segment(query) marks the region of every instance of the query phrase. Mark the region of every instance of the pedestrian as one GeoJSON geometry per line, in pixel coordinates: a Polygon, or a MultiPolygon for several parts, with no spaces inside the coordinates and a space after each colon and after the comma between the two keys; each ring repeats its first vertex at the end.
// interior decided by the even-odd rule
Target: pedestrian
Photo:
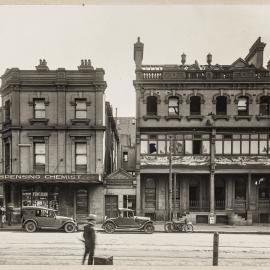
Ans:
{"type": "Polygon", "coordinates": [[[82,262],[83,265],[84,263],[86,258],[89,253],[88,261],[88,265],[93,265],[94,254],[95,248],[95,244],[96,236],[94,227],[96,222],[96,215],[92,214],[90,214],[87,219],[88,220],[88,224],[84,227],[83,238],[84,238],[85,250],[82,262]]]}

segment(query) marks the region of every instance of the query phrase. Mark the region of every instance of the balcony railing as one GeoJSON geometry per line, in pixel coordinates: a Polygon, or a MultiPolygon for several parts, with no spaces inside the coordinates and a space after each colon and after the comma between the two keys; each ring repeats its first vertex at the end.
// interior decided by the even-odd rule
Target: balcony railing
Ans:
{"type": "Polygon", "coordinates": [[[234,208],[237,209],[242,209],[242,210],[246,209],[246,204],[247,204],[245,199],[235,199],[234,204],[234,208]]]}
{"type": "Polygon", "coordinates": [[[260,209],[264,208],[268,208],[269,210],[270,206],[270,199],[259,199],[258,204],[258,208],[260,209]]]}
{"type": "Polygon", "coordinates": [[[220,210],[224,210],[225,208],[225,200],[216,200],[215,203],[215,209],[220,210]]]}
{"type": "Polygon", "coordinates": [[[190,200],[189,203],[189,208],[190,210],[203,211],[208,211],[210,207],[210,204],[208,200],[201,200],[203,201],[195,200],[190,200]]]}

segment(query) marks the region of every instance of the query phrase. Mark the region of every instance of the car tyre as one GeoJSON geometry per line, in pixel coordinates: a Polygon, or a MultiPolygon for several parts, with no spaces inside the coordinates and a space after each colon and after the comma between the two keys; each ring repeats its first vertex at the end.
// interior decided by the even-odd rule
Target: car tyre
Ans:
{"type": "Polygon", "coordinates": [[[171,222],[167,222],[167,224],[166,222],[164,226],[165,232],[170,233],[174,230],[172,230],[172,226],[173,226],[171,222]]]}
{"type": "Polygon", "coordinates": [[[65,224],[64,228],[65,232],[69,233],[73,233],[76,229],[76,226],[72,223],[68,223],[66,224],[65,224]]]}
{"type": "Polygon", "coordinates": [[[144,229],[145,233],[150,234],[152,234],[154,232],[154,228],[155,229],[153,224],[146,224],[144,227],[144,229]]]}
{"type": "Polygon", "coordinates": [[[113,233],[115,230],[115,225],[111,222],[109,222],[104,225],[104,229],[106,233],[113,233]]]}
{"type": "Polygon", "coordinates": [[[35,222],[31,221],[27,221],[29,222],[26,222],[25,226],[24,226],[26,231],[30,233],[32,233],[36,231],[37,230],[37,226],[36,226],[35,222]]]}

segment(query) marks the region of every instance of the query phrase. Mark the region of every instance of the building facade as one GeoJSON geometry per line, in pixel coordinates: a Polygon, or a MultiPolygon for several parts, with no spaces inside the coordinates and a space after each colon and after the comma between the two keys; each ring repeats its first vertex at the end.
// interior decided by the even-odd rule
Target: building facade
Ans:
{"type": "MultiPolygon", "coordinates": [[[[41,60],[35,70],[21,70],[17,68],[8,69],[2,77],[1,93],[3,108],[3,127],[1,132],[3,149],[1,182],[4,186],[5,204],[10,205],[17,209],[23,206],[30,205],[44,206],[56,209],[60,215],[72,216],[78,220],[82,220],[90,213],[95,213],[101,221],[104,214],[104,206],[102,177],[104,172],[105,144],[104,134],[105,130],[105,115],[104,92],[106,88],[103,69],[93,67],[90,60],[82,60],[78,70],[68,70],[61,68],[50,71],[45,60],[41,60]]],[[[14,222],[19,221],[20,216],[14,211],[14,222]]]]}
{"type": "Polygon", "coordinates": [[[168,219],[170,215],[178,216],[188,211],[194,223],[220,223],[251,224],[255,222],[270,223],[270,129],[270,61],[265,69],[263,66],[263,53],[265,44],[258,38],[244,59],[240,58],[230,65],[212,64],[212,54],[206,55],[206,64],[201,65],[196,61],[192,64],[186,64],[186,54],[181,55],[181,64],[169,65],[142,65],[144,47],[139,38],[134,47],[134,59],[136,66],[136,78],[134,85],[136,92],[136,166],[137,212],[158,220],[168,219]]]}

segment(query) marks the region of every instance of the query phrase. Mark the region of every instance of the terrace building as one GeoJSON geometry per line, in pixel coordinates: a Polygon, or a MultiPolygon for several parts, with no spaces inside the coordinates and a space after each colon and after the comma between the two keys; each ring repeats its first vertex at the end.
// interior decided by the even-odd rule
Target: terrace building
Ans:
{"type": "Polygon", "coordinates": [[[265,45],[259,37],[251,47],[246,57],[237,59],[231,64],[227,65],[213,64],[211,53],[206,56],[206,64],[201,65],[196,61],[192,64],[186,64],[186,55],[182,54],[179,63],[172,65],[142,65],[144,47],[139,38],[134,47],[134,59],[136,66],[134,85],[136,92],[136,177],[137,213],[143,214],[157,220],[168,219],[170,211],[174,216],[189,212],[194,223],[220,223],[251,224],[255,222],[270,223],[270,134],[269,130],[270,122],[270,60],[266,69],[263,65],[263,54],[265,45]]]}

